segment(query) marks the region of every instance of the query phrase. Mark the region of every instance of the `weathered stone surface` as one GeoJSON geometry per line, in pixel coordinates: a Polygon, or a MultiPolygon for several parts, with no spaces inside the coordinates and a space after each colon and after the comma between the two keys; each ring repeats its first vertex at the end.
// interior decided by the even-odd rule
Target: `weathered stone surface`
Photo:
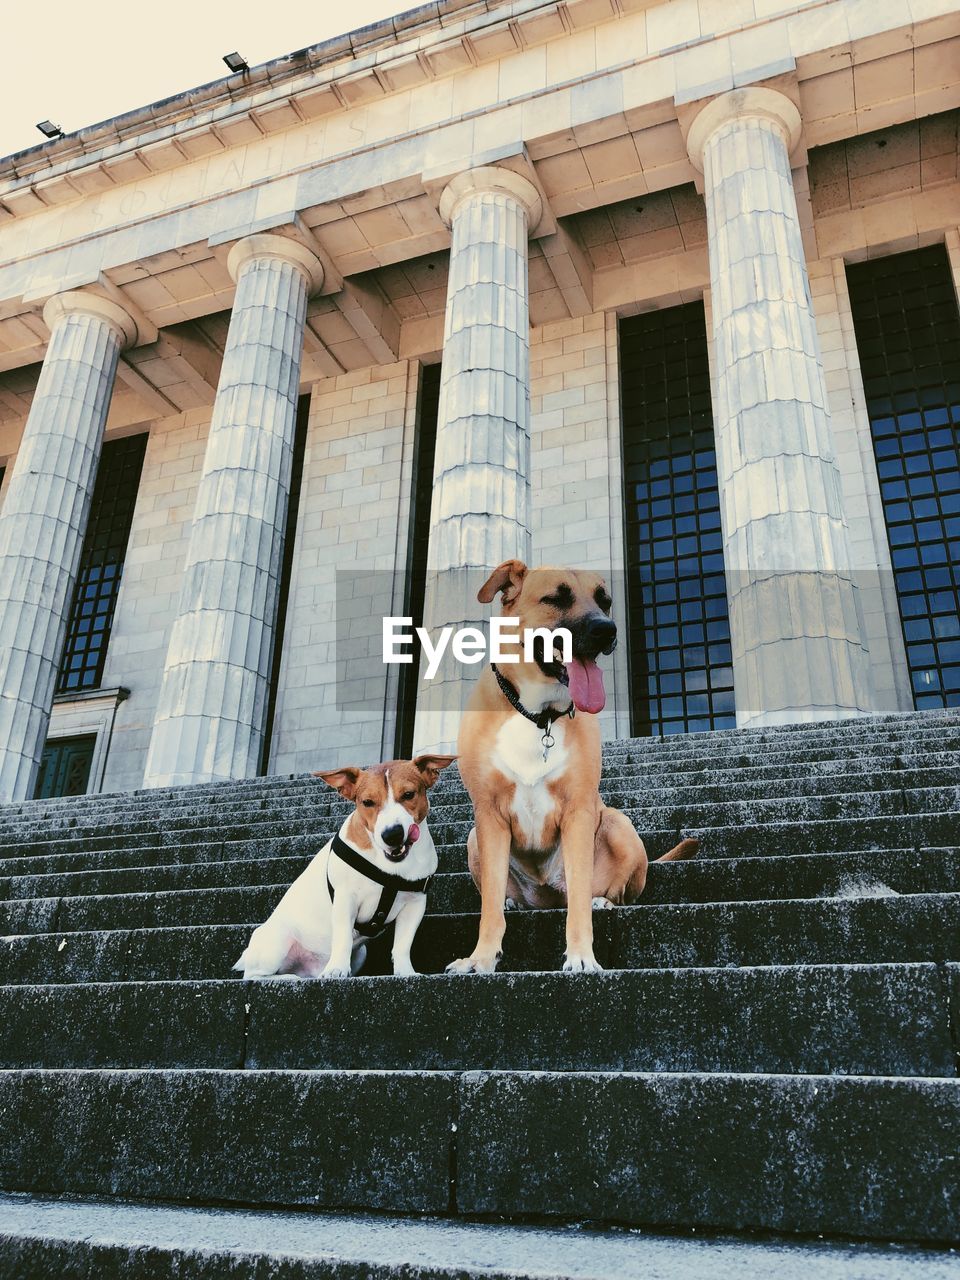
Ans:
{"type": "MultiPolygon", "coordinates": [[[[603,968],[658,968],[772,964],[924,962],[960,957],[960,894],[915,894],[873,897],[858,893],[847,898],[641,906],[594,913],[596,955],[603,968]]],[[[227,977],[256,920],[245,923],[39,934],[0,938],[0,982],[34,983],[38,974],[54,983],[227,977]]],[[[500,968],[502,972],[526,972],[558,969],[564,950],[564,912],[553,910],[510,913],[500,968]]],[[[438,973],[459,954],[477,927],[477,914],[426,916],[413,947],[413,964],[422,973],[438,973]]],[[[369,947],[368,972],[389,973],[389,938],[385,934],[369,947]]]]}
{"type": "MultiPolygon", "coordinates": [[[[0,878],[0,920],[8,906],[19,911],[36,898],[61,899],[54,920],[62,926],[66,910],[74,911],[75,928],[105,928],[108,916],[116,927],[124,916],[127,925],[144,924],[143,913],[165,926],[180,925],[181,903],[194,922],[206,914],[211,924],[250,920],[248,891],[267,885],[267,895],[289,884],[306,866],[308,857],[249,857],[239,851],[233,861],[162,864],[0,878]]],[[[842,897],[952,892],[960,879],[960,847],[782,855],[724,859],[704,858],[682,863],[652,863],[640,905],[842,897]]],[[[456,871],[439,873],[431,883],[427,909],[430,914],[464,913],[478,909],[480,899],[468,872],[456,871]]]]}
{"type": "Polygon", "coordinates": [[[76,1204],[52,1200],[0,1198],[0,1262],[17,1275],[85,1280],[107,1275],[140,1280],[187,1280],[229,1276],[233,1280],[414,1280],[528,1280],[651,1280],[688,1280],[706,1268],[711,1280],[742,1280],[744,1275],[774,1274],[781,1280],[951,1280],[958,1264],[951,1254],[899,1245],[771,1240],[696,1235],[692,1238],[635,1232],[555,1229],[430,1219],[181,1208],[176,1206],[76,1204]]]}
{"type": "Polygon", "coordinates": [[[241,858],[230,861],[162,864],[157,866],[56,872],[36,875],[15,875],[0,878],[0,901],[43,896],[63,896],[76,897],[98,894],[110,895],[266,884],[289,884],[305,867],[308,860],[303,857],[241,858]]]}
{"type": "Polygon", "coordinates": [[[631,1223],[723,1225],[732,1227],[953,1241],[960,1212],[960,1192],[953,1171],[960,1138],[960,1081],[845,1078],[827,1076],[494,1074],[478,1073],[461,1079],[457,1204],[462,1212],[592,1217],[631,1223]]]}
{"type": "Polygon", "coordinates": [[[47,731],[61,654],[106,421],[121,349],[136,335],[136,327],[120,307],[79,291],[52,297],[45,310],[52,332],[0,518],[0,804],[31,796],[47,731]]]}
{"type": "Polygon", "coordinates": [[[366,1206],[405,1212],[445,1212],[448,1201],[448,1153],[454,1084],[448,1077],[432,1074],[171,1071],[0,1072],[0,1112],[7,1118],[0,1144],[0,1185],[9,1190],[283,1204],[324,1208],[366,1206]]]}
{"type": "Polygon", "coordinates": [[[3,1067],[229,1067],[303,1069],[518,1069],[833,1072],[843,1074],[954,1075],[948,1001],[934,966],[889,965],[618,971],[588,977],[574,985],[561,974],[503,974],[464,983],[442,976],[386,981],[362,977],[345,983],[238,983],[228,980],[0,987],[0,1020],[6,1029],[0,1060],[3,1067]]]}
{"type": "Polygon", "coordinates": [[[747,901],[794,898],[828,898],[953,892],[960,881],[960,848],[933,848],[916,851],[912,849],[860,851],[848,853],[796,854],[723,859],[702,859],[685,863],[652,864],[641,904],[747,901]]]}
{"type": "Polygon", "coordinates": [[[231,967],[248,940],[251,929],[256,922],[245,925],[231,925],[133,930],[91,931],[68,934],[29,935],[0,938],[0,982],[18,984],[36,982],[38,975],[47,983],[61,983],[229,976],[231,967]]]}
{"type": "MultiPolygon", "coordinates": [[[[698,782],[742,780],[796,776],[799,766],[812,775],[917,767],[956,766],[960,740],[960,713],[951,710],[869,717],[861,720],[824,722],[661,738],[625,739],[603,745],[604,779],[635,777],[684,785],[698,782]]],[[[107,814],[125,816],[142,813],[153,821],[175,812],[220,810],[236,802],[258,805],[264,798],[316,799],[322,804],[325,790],[308,775],[292,775],[89,797],[63,797],[0,807],[0,834],[49,820],[51,829],[107,814]]],[[[446,771],[433,793],[435,799],[463,792],[455,768],[446,771]]]]}
{"type": "MultiPolygon", "coordinates": [[[[508,558],[530,559],[530,488],[528,234],[539,217],[540,198],[531,182],[506,169],[486,166],[455,177],[444,192],[442,210],[452,232],[431,513],[424,623],[434,635],[441,627],[474,625],[484,616],[474,597],[488,571],[508,558]],[[462,599],[461,584],[472,589],[462,599]]],[[[454,750],[467,680],[480,672],[453,665],[421,687],[417,707],[416,739],[421,749],[454,750]]]]}
{"type": "Polygon", "coordinates": [[[193,519],[178,612],[172,628],[144,779],[146,787],[247,777],[257,772],[265,722],[269,679],[308,295],[323,276],[318,260],[298,243],[276,236],[253,236],[235,246],[230,255],[237,287],[193,519]]]}
{"type": "Polygon", "coordinates": [[[116,1067],[212,1067],[235,1068],[244,1066],[245,994],[241,985],[230,982],[125,983],[0,986],[0,1024],[5,1028],[0,1047],[0,1068],[116,1067]]]}
{"type": "Polygon", "coordinates": [[[488,1069],[642,1071],[717,1071],[915,1075],[954,1075],[955,1067],[946,998],[935,965],[826,966],[671,970],[593,974],[572,985],[564,974],[505,974],[465,981],[425,977],[394,984],[362,979],[346,984],[253,985],[249,989],[248,1067],[422,1067],[437,1070],[488,1069]],[[296,1039],[290,1037],[290,1026],[301,1028],[296,1039]]]}
{"type": "MultiPolygon", "coordinates": [[[[942,1089],[956,1083],[960,945],[957,821],[958,713],[616,746],[605,752],[604,792],[630,812],[655,856],[673,844],[685,817],[702,821],[702,856],[690,863],[653,865],[642,906],[595,913],[601,975],[562,975],[563,912],[511,913],[501,973],[491,978],[368,977],[330,984],[240,983],[230,970],[249,933],[346,808],[305,778],[253,780],[104,800],[22,806],[0,812],[0,927],[44,930],[0,939],[0,1020],[4,1028],[0,1104],[11,1134],[6,1156],[25,1186],[80,1195],[171,1196],[308,1205],[297,1176],[313,1177],[323,1204],[396,1208],[394,1172],[385,1190],[369,1160],[371,1114],[415,1156],[413,1202],[445,1213],[451,1175],[457,1211],[602,1219],[942,1239],[951,1205],[945,1144],[956,1139],[942,1089]],[[320,1126],[330,1114],[351,1148],[330,1181],[330,1132],[320,1126]],[[265,1148],[279,1157],[250,1170],[265,1148]]],[[[438,971],[475,937],[477,898],[463,864],[470,805],[455,774],[436,787],[432,822],[442,861],[414,957],[423,970],[438,971]]],[[[68,1267],[171,1268],[202,1276],[211,1259],[132,1235],[75,1249],[0,1226],[0,1258],[70,1274],[68,1267]]],[[[389,937],[370,946],[370,974],[389,971],[389,937]]],[[[289,1260],[261,1248],[252,1264],[262,1276],[289,1260]]]]}
{"type": "Polygon", "coordinates": [[[692,161],[703,171],[708,228],[716,377],[714,414],[719,484],[724,514],[724,560],[729,600],[738,725],[757,725],[859,715],[873,708],[867,653],[863,639],[824,376],[789,158],[800,136],[800,115],[792,99],[767,87],[749,87],[715,97],[695,119],[687,139],[692,161]]]}
{"type": "MultiPolygon", "coordinates": [[[[907,790],[906,804],[921,810],[931,789],[960,786],[960,765],[948,763],[949,752],[930,753],[929,767],[918,767],[929,758],[913,756],[915,767],[901,767],[902,759],[887,763],[883,759],[821,762],[833,767],[799,777],[776,765],[747,768],[714,768],[687,772],[655,771],[643,765],[620,764],[606,769],[600,788],[605,801],[617,807],[631,807],[641,802],[645,810],[688,812],[695,806],[710,806],[711,817],[721,804],[821,800],[825,803],[866,806],[866,797],[907,790]]],[[[318,833],[335,830],[350,807],[340,799],[324,800],[305,784],[299,791],[278,787],[269,799],[235,800],[227,806],[211,799],[205,805],[172,798],[153,808],[143,802],[134,809],[114,810],[107,801],[99,814],[56,820],[0,819],[0,859],[28,846],[39,847],[54,841],[110,836],[169,838],[176,832],[180,842],[214,838],[229,828],[266,829],[268,825],[307,824],[318,833]]],[[[472,806],[463,787],[447,787],[431,806],[430,825],[472,819],[472,806]]]]}
{"type": "Polygon", "coordinates": [[[790,900],[775,903],[738,902],[625,909],[618,913],[620,930],[617,954],[618,963],[627,968],[705,964],[724,966],[826,963],[873,963],[887,961],[935,961],[960,955],[960,893],[818,900],[790,900]]]}

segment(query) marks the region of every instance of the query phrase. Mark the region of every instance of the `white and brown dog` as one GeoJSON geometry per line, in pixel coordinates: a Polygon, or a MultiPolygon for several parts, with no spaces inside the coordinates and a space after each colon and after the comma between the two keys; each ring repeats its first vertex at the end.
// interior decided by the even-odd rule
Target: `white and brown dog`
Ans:
{"type": "Polygon", "coordinates": [[[421,755],[411,761],[394,761],[365,769],[353,766],[315,774],[346,798],[356,801],[354,810],[287,891],[267,921],[254,930],[250,942],[234,966],[247,979],[279,976],[295,978],[346,977],[360,970],[366,954],[365,941],[396,921],[392,953],[394,974],[412,976],[411,946],[426,909],[426,888],[438,865],[437,853],[426,822],[429,805],[427,791],[456,756],[421,755]]]}
{"type": "MultiPolygon", "coordinates": [[[[525,628],[569,629],[572,640],[572,660],[564,665],[558,652],[537,654],[537,660],[486,668],[470,699],[459,731],[459,768],[474,807],[476,824],[468,839],[468,861],[482,900],[478,943],[472,954],[447,966],[451,973],[489,973],[496,969],[505,930],[504,906],[567,907],[565,971],[599,971],[593,948],[592,908],[633,902],[645,888],[648,860],[643,843],[626,815],[602,803],[598,791],[601,769],[600,731],[596,715],[605,705],[604,682],[596,657],[613,649],[618,628],[609,615],[613,601],[599,574],[562,568],[529,569],[519,560],[508,561],[498,567],[477,595],[480,602],[489,603],[500,593],[502,615],[517,616],[522,635],[525,628]]],[[[695,856],[698,841],[685,840],[658,861],[677,860],[695,856]]]]}

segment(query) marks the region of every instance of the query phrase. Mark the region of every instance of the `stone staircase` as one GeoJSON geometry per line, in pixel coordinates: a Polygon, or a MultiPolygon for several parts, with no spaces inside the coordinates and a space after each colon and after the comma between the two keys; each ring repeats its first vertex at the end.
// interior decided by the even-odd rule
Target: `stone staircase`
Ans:
{"type": "MultiPolygon", "coordinates": [[[[960,1261],[945,1248],[960,1235],[960,711],[609,744],[604,753],[603,794],[631,814],[654,858],[687,833],[702,839],[698,861],[653,866],[642,905],[595,914],[600,975],[561,975],[562,912],[510,915],[502,971],[493,977],[439,977],[446,961],[473,948],[479,907],[462,852],[472,810],[454,770],[435,787],[430,823],[442,861],[413,957],[424,976],[406,980],[375,976],[330,983],[241,983],[229,971],[245,940],[349,808],[320,782],[306,776],[25,804],[0,809],[0,1211],[0,1273],[4,1276],[463,1277],[818,1276],[957,1276],[960,1261]]],[[[370,955],[374,974],[388,967],[384,944],[370,955]]]]}

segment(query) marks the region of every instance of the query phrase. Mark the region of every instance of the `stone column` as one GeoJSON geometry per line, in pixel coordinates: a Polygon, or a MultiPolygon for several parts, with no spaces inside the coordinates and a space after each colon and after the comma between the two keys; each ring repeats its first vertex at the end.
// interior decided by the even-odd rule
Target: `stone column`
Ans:
{"type": "Polygon", "coordinates": [[[322,266],[312,253],[296,241],[277,235],[252,235],[233,246],[227,263],[237,287],[192,525],[177,616],[172,628],[143,784],[149,787],[250,777],[257,772],[264,727],[291,466],[307,300],[322,281],[322,266]]]}
{"type": "Polygon", "coordinates": [[[870,709],[869,678],[822,367],[789,157],[799,138],[801,123],[796,105],[779,92],[760,87],[732,91],[712,101],[693,121],[687,141],[690,158],[703,171],[707,212],[716,379],[715,424],[738,724],[752,726],[855,716],[870,709]]]}
{"type": "MultiPolygon", "coordinates": [[[[433,634],[444,626],[478,625],[489,612],[476,602],[476,592],[492,568],[508,558],[530,556],[530,489],[528,235],[541,218],[542,202],[534,186],[522,176],[498,167],[480,167],[460,174],[449,183],[441,195],[440,212],[452,233],[439,404],[424,624],[433,634]]],[[[470,675],[478,675],[483,666],[461,667],[448,657],[437,678],[420,686],[416,734],[417,748],[453,750],[470,675]]]]}
{"type": "Polygon", "coordinates": [[[103,436],[121,349],[137,340],[136,324],[119,305],[93,294],[77,291],[54,295],[42,312],[51,336],[0,516],[0,804],[32,797],[46,735],[103,436]]]}

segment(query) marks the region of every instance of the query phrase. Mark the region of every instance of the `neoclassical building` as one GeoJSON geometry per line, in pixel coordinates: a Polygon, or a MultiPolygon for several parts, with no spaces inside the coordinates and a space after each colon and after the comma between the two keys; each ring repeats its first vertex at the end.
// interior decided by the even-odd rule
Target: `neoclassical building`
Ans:
{"type": "Polygon", "coordinates": [[[502,558],[598,567],[610,577],[622,639],[607,677],[606,736],[662,734],[960,705],[960,174],[960,19],[955,0],[443,0],[0,160],[0,800],[284,773],[382,757],[449,740],[457,708],[456,672],[418,692],[415,668],[380,663],[381,617],[392,613],[436,626],[475,615],[471,591],[502,558]],[[473,588],[437,590],[445,574],[473,588]]]}

